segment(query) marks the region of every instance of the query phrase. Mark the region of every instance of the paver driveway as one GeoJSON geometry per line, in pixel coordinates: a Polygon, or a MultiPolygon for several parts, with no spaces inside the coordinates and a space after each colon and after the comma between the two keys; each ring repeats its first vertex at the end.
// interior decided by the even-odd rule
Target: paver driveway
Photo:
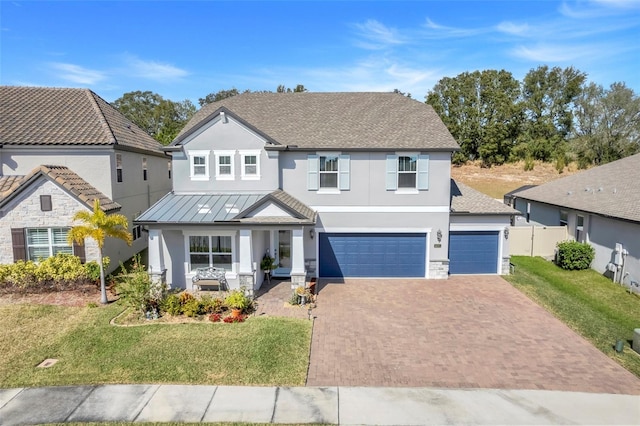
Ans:
{"type": "Polygon", "coordinates": [[[349,280],[343,283],[332,281],[320,281],[307,386],[414,386],[472,388],[536,389],[613,393],[640,394],[640,380],[617,364],[498,276],[455,276],[447,280],[349,280]]]}

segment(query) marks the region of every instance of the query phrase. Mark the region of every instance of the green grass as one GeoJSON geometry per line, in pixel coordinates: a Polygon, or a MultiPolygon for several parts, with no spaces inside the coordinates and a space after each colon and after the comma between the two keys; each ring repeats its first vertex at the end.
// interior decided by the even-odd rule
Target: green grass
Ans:
{"type": "Polygon", "coordinates": [[[212,323],[155,325],[132,327],[118,327],[109,325],[109,321],[124,308],[117,304],[96,308],[76,308],[29,304],[0,306],[0,388],[35,386],[116,383],[162,383],[240,385],[270,385],[289,386],[304,385],[307,371],[311,334],[311,322],[293,319],[258,317],[239,324],[212,323]],[[59,363],[49,368],[34,367],[46,358],[57,358],[59,363]]]}
{"type": "Polygon", "coordinates": [[[621,286],[602,276],[594,270],[574,271],[566,271],[541,258],[521,257],[512,257],[512,261],[516,266],[515,274],[504,277],[518,289],[545,308],[604,353],[619,363],[640,378],[640,355],[634,352],[628,343],[633,337],[634,328],[640,328],[640,297],[629,293],[621,286]],[[614,349],[615,342],[619,339],[626,341],[623,353],[618,354],[614,349]]]}

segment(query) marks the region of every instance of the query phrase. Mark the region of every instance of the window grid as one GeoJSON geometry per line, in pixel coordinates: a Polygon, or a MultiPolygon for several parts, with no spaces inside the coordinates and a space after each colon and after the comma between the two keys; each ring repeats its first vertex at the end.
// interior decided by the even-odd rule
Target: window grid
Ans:
{"type": "Polygon", "coordinates": [[[142,159],[143,181],[147,181],[148,177],[147,160],[146,156],[145,158],[144,156],[142,159]]]}
{"type": "Polygon", "coordinates": [[[219,175],[224,176],[230,176],[231,174],[231,156],[225,155],[221,155],[223,156],[219,156],[218,165],[219,163],[219,175]]]}
{"type": "Polygon", "coordinates": [[[26,235],[27,253],[29,260],[37,261],[41,259],[45,259],[49,257],[54,256],[59,253],[73,254],[73,247],[67,241],[67,235],[70,228],[27,228],[26,235]]]}
{"type": "Polygon", "coordinates": [[[218,267],[230,271],[232,270],[232,247],[231,236],[189,236],[189,250],[191,269],[193,271],[198,268],[205,267],[218,267]]]}
{"type": "Polygon", "coordinates": [[[417,156],[398,156],[398,188],[417,188],[417,156]]]}
{"type": "Polygon", "coordinates": [[[123,182],[122,163],[122,155],[120,154],[116,154],[115,159],[116,157],[116,170],[117,180],[118,184],[123,182]]]}
{"type": "Polygon", "coordinates": [[[319,166],[320,188],[338,188],[338,156],[319,156],[319,166]]]}

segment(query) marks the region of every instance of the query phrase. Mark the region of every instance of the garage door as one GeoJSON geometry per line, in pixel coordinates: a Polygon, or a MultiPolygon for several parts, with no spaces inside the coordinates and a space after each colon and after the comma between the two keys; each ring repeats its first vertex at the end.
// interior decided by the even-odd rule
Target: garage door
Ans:
{"type": "Polygon", "coordinates": [[[498,255],[499,235],[498,231],[451,231],[450,236],[449,254],[450,262],[450,274],[474,274],[497,273],[498,255]]]}
{"type": "Polygon", "coordinates": [[[420,233],[319,233],[319,276],[324,277],[425,277],[425,262],[426,234],[420,233]]]}

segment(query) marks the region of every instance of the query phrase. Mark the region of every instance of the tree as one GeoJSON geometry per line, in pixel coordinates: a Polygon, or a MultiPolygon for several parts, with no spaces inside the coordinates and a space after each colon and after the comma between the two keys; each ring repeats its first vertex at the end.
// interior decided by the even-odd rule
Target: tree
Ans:
{"type": "Polygon", "coordinates": [[[480,158],[485,165],[505,162],[516,139],[521,116],[518,104],[520,89],[518,81],[507,71],[486,70],[462,73],[454,78],[446,77],[440,80],[427,96],[426,102],[434,108],[461,147],[461,151],[454,156],[454,162],[459,163],[472,159],[480,158]]]}
{"type": "Polygon", "coordinates": [[[563,69],[556,67],[550,69],[545,65],[529,71],[524,79],[522,87],[523,109],[525,119],[522,133],[518,141],[527,148],[520,151],[520,155],[530,155],[535,158],[544,161],[549,161],[555,156],[564,155],[566,140],[572,129],[574,103],[581,92],[583,84],[586,79],[586,74],[571,67],[563,69]]]}
{"type": "Polygon", "coordinates": [[[279,85],[276,90],[277,93],[298,93],[307,92],[308,90],[302,84],[298,84],[295,88],[291,89],[292,88],[287,88],[283,85],[279,85]]]}
{"type": "MultiPolygon", "coordinates": [[[[202,107],[210,103],[216,102],[240,94],[240,92],[235,87],[227,90],[221,90],[215,93],[210,93],[203,98],[199,98],[198,102],[199,102],[200,106],[202,107]]],[[[249,93],[251,90],[246,90],[242,93],[249,93]]]]}
{"type": "Polygon", "coordinates": [[[576,101],[574,135],[572,143],[579,165],[584,167],[589,164],[602,164],[617,160],[640,151],[640,97],[623,83],[617,82],[612,84],[608,90],[591,82],[583,91],[576,101]]]}
{"type": "Polygon", "coordinates": [[[196,113],[196,108],[191,101],[187,100],[180,102],[176,102],[165,99],[158,94],[148,91],[135,91],[126,93],[121,97],[114,101],[113,106],[117,109],[126,117],[150,135],[160,142],[166,145],[170,143],[177,135],[187,122],[196,113]]]}
{"type": "Polygon", "coordinates": [[[95,199],[92,213],[84,209],[77,212],[73,217],[73,221],[82,221],[83,225],[77,225],[71,228],[68,234],[68,240],[70,245],[74,242],[83,246],[85,238],[92,238],[97,244],[99,249],[98,256],[98,261],[100,268],[101,296],[101,303],[104,304],[108,303],[106,291],[104,267],[103,266],[103,250],[104,242],[106,237],[112,237],[124,240],[130,246],[132,243],[132,235],[128,231],[128,221],[126,216],[116,213],[108,215],[101,209],[99,200],[95,199]]]}

